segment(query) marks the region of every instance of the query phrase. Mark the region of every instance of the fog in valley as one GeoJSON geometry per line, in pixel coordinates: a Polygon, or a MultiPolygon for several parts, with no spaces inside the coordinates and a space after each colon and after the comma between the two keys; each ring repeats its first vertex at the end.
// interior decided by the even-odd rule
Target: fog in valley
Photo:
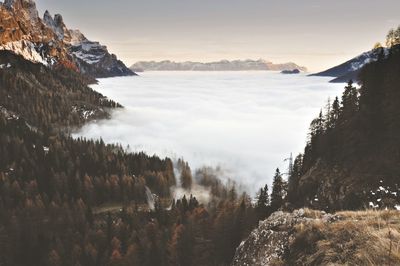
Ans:
{"type": "Polygon", "coordinates": [[[203,166],[219,167],[219,173],[223,179],[230,178],[243,185],[251,194],[266,183],[270,184],[276,168],[280,167],[282,172],[286,173],[287,165],[284,159],[301,152],[305,145],[310,122],[326,103],[329,96],[333,100],[335,96],[340,95],[344,85],[327,83],[330,78],[308,77],[304,74],[296,75],[285,75],[275,72],[145,72],[136,77],[101,79],[98,85],[91,86],[106,96],[122,104],[125,108],[114,112],[111,119],[89,124],[75,135],[91,138],[101,138],[108,143],[119,143],[135,152],[144,151],[151,155],[167,156],[173,159],[184,158],[194,170],[203,166]]]}

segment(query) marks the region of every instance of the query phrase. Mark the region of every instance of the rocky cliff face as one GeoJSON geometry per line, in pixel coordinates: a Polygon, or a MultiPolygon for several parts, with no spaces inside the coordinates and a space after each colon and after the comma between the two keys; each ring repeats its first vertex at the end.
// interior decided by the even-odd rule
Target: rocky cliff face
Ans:
{"type": "Polygon", "coordinates": [[[18,23],[19,28],[26,36],[28,32],[32,34],[31,35],[32,41],[38,41],[39,36],[45,35],[45,37],[50,37],[45,33],[46,29],[41,28],[41,23],[35,2],[31,0],[6,0],[4,3],[5,10],[6,9],[13,14],[15,18],[18,23]]]}
{"type": "Polygon", "coordinates": [[[69,48],[69,52],[73,55],[75,62],[83,73],[98,77],[119,76],[136,75],[133,71],[126,67],[123,62],[117,59],[116,55],[109,53],[106,46],[101,45],[99,42],[90,41],[78,30],[69,30],[65,36],[67,36],[66,42],[69,48]]]}
{"type": "Polygon", "coordinates": [[[9,50],[24,57],[24,58],[33,62],[38,62],[50,66],[56,66],[60,64],[90,75],[94,77],[105,77],[116,76],[131,75],[135,74],[113,55],[109,53],[106,47],[101,45],[97,42],[91,42],[79,32],[70,30],[66,26],[61,15],[57,14],[53,18],[47,10],[45,13],[43,19],[40,18],[34,0],[7,0],[3,3],[0,3],[0,50],[9,50]]]}
{"type": "Polygon", "coordinates": [[[0,3],[0,44],[4,44],[13,41],[22,39],[22,38],[24,34],[18,23],[18,22],[16,18],[9,10],[6,6],[0,3]]]}
{"type": "Polygon", "coordinates": [[[63,18],[60,14],[56,14],[53,18],[47,9],[44,14],[43,20],[44,24],[48,26],[51,30],[52,29],[55,34],[57,38],[57,40],[62,41],[66,44],[70,44],[72,38],[70,32],[64,23],[63,18]]]}
{"type": "Polygon", "coordinates": [[[53,65],[59,62],[70,62],[71,60],[62,42],[55,41],[55,33],[49,28],[44,25],[38,14],[35,3],[31,0],[8,0],[1,4],[0,2],[0,50],[10,50],[17,54],[21,55],[26,59],[35,62],[39,62],[46,65],[53,65]]]}

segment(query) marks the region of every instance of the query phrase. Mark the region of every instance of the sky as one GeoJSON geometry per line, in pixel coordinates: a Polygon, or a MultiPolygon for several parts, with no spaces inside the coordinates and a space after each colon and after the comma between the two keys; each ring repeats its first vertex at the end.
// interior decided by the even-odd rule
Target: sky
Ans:
{"type": "Polygon", "coordinates": [[[279,63],[291,61],[307,67],[311,71],[319,71],[338,64],[372,48],[377,41],[384,42],[385,36],[388,30],[400,24],[400,0],[394,0],[300,0],[139,0],[67,0],[35,0],[42,15],[47,8],[51,14],[61,13],[68,28],[81,30],[89,39],[99,41],[106,46],[128,65],[141,60],[166,60],[183,61],[188,60],[204,62],[225,59],[264,59],[279,63]]]}

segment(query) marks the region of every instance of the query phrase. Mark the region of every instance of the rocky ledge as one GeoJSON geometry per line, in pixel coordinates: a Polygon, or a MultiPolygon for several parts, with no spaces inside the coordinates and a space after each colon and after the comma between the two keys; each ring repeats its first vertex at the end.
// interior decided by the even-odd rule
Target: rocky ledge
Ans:
{"type": "MultiPolygon", "coordinates": [[[[308,213],[303,208],[290,213],[279,211],[274,213],[267,219],[260,222],[258,228],[252,231],[249,237],[244,241],[240,245],[237,249],[233,261],[232,266],[257,266],[274,265],[282,263],[289,249],[290,245],[294,239],[295,227],[299,225],[303,225],[312,222],[316,219],[308,217],[308,213]]],[[[339,217],[334,215],[323,212],[319,212],[319,219],[323,222],[328,223],[339,219],[339,217]]]]}
{"type": "Polygon", "coordinates": [[[400,212],[396,210],[377,210],[345,211],[334,214],[329,214],[322,211],[316,211],[308,209],[300,209],[288,214],[281,211],[273,213],[268,219],[259,223],[259,227],[252,231],[250,235],[237,249],[232,264],[233,266],[298,265],[400,265],[400,249],[396,247],[400,241],[400,212]]]}

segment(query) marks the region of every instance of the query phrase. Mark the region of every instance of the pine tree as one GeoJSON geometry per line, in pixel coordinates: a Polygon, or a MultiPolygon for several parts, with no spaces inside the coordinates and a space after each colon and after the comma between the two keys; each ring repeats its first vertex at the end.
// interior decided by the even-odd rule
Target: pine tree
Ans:
{"type": "Polygon", "coordinates": [[[382,48],[382,44],[379,42],[375,43],[375,45],[373,46],[373,50],[381,49],[382,48]]]}
{"type": "Polygon", "coordinates": [[[255,205],[258,220],[263,220],[269,215],[270,203],[270,199],[268,190],[268,186],[267,184],[263,187],[265,188],[261,188],[259,194],[258,192],[256,207],[255,205]]]}
{"type": "Polygon", "coordinates": [[[288,166],[288,170],[287,175],[290,176],[292,175],[293,167],[293,157],[292,153],[291,153],[289,158],[285,160],[289,161],[288,166]]]}
{"type": "Polygon", "coordinates": [[[313,142],[314,139],[317,138],[322,135],[325,129],[325,121],[324,116],[321,109],[318,117],[313,120],[310,125],[310,134],[309,132],[310,138],[310,142],[313,142]]]}
{"type": "Polygon", "coordinates": [[[192,187],[192,177],[191,170],[188,164],[189,163],[185,163],[183,164],[182,165],[181,175],[180,179],[182,188],[187,189],[185,190],[190,190],[192,187]]]}
{"type": "Polygon", "coordinates": [[[324,124],[325,126],[325,120],[322,110],[321,110],[317,119],[317,126],[316,131],[317,129],[317,135],[321,135],[324,131],[325,129],[324,124]]]}
{"type": "Polygon", "coordinates": [[[329,129],[329,127],[332,123],[330,113],[331,115],[332,106],[330,98],[328,98],[327,103],[325,107],[325,113],[324,117],[325,123],[324,127],[325,129],[329,129]]]}
{"type": "Polygon", "coordinates": [[[345,88],[345,90],[342,96],[342,112],[341,121],[345,123],[349,121],[358,110],[358,105],[359,107],[358,100],[358,92],[357,88],[353,86],[353,82],[354,81],[350,80],[345,88]]]}
{"type": "Polygon", "coordinates": [[[274,178],[273,182],[273,186],[271,196],[271,207],[272,211],[275,211],[282,207],[284,203],[284,199],[286,192],[286,185],[279,170],[279,168],[277,168],[274,178]]]}
{"type": "Polygon", "coordinates": [[[335,127],[337,123],[337,121],[339,117],[341,112],[341,108],[340,104],[339,99],[340,98],[336,97],[332,104],[332,108],[330,110],[329,117],[329,121],[327,124],[327,129],[331,129],[335,127]]]}
{"type": "Polygon", "coordinates": [[[391,48],[395,46],[396,45],[400,44],[400,26],[396,29],[391,29],[388,33],[386,39],[386,46],[389,48],[391,48]]]}
{"type": "Polygon", "coordinates": [[[298,203],[298,188],[299,180],[302,175],[302,154],[299,154],[295,159],[293,164],[293,168],[291,173],[289,176],[288,180],[288,184],[287,199],[289,203],[296,207],[296,206],[300,205],[298,203]]]}

